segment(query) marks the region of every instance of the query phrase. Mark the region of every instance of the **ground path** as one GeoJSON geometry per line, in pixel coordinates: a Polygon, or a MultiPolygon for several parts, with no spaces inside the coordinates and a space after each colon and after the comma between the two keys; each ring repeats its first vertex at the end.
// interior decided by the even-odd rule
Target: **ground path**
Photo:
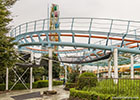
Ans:
{"type": "Polygon", "coordinates": [[[67,91],[63,90],[63,87],[65,86],[55,86],[54,89],[55,91],[56,89],[57,93],[56,95],[49,96],[41,95],[43,92],[44,91],[48,89],[48,88],[33,89],[31,90],[25,90],[11,91],[6,93],[0,94],[0,100],[67,100],[67,99],[69,96],[69,91],[67,91]]]}

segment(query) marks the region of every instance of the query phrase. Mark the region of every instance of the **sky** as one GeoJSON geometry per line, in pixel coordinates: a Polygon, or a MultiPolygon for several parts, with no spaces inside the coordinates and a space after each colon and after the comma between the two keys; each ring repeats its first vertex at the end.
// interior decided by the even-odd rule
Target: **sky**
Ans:
{"type": "Polygon", "coordinates": [[[140,20],[140,12],[139,14],[140,6],[140,0],[18,0],[15,5],[10,9],[12,13],[13,20],[11,24],[13,27],[26,22],[35,20],[47,18],[48,14],[48,5],[50,5],[53,3],[57,4],[59,5],[60,13],[60,17],[90,17],[109,18],[121,19],[134,20],[140,20]]]}
{"type": "Polygon", "coordinates": [[[13,27],[13,28],[18,25],[23,23],[36,20],[41,19],[47,18],[48,14],[48,5],[50,5],[53,3],[57,4],[59,5],[60,13],[60,17],[93,17],[106,18],[119,19],[132,20],[136,20],[140,21],[140,12],[139,14],[140,6],[140,0],[18,0],[15,5],[10,9],[12,13],[13,20],[10,25],[14,26],[13,27]]]}

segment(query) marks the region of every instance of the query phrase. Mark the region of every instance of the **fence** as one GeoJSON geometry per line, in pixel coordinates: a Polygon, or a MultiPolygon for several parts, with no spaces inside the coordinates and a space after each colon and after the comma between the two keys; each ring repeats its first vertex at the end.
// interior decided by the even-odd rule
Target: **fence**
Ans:
{"type": "MultiPolygon", "coordinates": [[[[140,79],[136,79],[124,78],[116,78],[118,79],[114,78],[100,78],[96,79],[98,80],[96,87],[92,87],[89,89],[87,90],[90,91],[96,91],[97,93],[108,94],[112,94],[116,96],[133,96],[137,97],[135,96],[140,96],[140,79]]],[[[89,85],[91,84],[89,81],[89,85]]]]}
{"type": "Polygon", "coordinates": [[[136,95],[140,96],[140,79],[136,79],[124,78],[114,79],[116,78],[110,79],[108,78],[104,79],[106,78],[102,78],[98,79],[99,81],[100,82],[96,85],[101,89],[98,90],[101,90],[103,92],[107,92],[109,94],[124,95],[128,95],[126,96],[134,95],[132,96],[136,95]]]}

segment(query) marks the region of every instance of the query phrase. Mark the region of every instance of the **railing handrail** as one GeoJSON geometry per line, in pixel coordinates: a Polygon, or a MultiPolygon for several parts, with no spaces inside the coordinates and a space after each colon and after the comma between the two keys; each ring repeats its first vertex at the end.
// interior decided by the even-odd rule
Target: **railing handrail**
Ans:
{"type": "MultiPolygon", "coordinates": [[[[95,19],[99,20],[97,19],[102,20],[108,20],[112,21],[110,20],[116,21],[129,22],[131,22],[140,23],[140,21],[136,21],[126,20],[117,19],[103,18],[98,18],[84,17],[62,17],[58,19],[71,19],[69,20],[76,19],[83,19],[81,20],[88,19],[93,19],[94,22],[94,18],[95,19]]],[[[23,26],[27,24],[33,23],[41,21],[45,21],[43,20],[48,21],[51,19],[47,18],[46,19],[42,19],[31,21],[24,23],[21,24],[12,29],[10,32],[12,32],[18,28],[23,26]]],[[[70,22],[71,24],[73,23],[71,22],[70,22]]],[[[109,22],[108,25],[110,24],[109,22]]],[[[74,23],[76,23],[75,21],[74,23]]],[[[81,25],[80,23],[79,25],[81,25]]],[[[102,28],[101,26],[100,28],[102,28]]],[[[138,29],[140,29],[139,27],[138,29]]],[[[90,24],[90,21],[89,22],[90,24]]],[[[41,23],[41,25],[42,25],[42,24],[41,23]]],[[[121,24],[120,23],[120,25],[121,25],[121,24]]],[[[127,24],[126,23],[126,25],[127,25],[127,24]]],[[[89,25],[89,27],[90,27],[90,26],[89,25]]],[[[114,27],[114,29],[115,29],[115,28],[114,27]]],[[[16,34],[16,33],[15,32],[15,34],[16,34]]]]}

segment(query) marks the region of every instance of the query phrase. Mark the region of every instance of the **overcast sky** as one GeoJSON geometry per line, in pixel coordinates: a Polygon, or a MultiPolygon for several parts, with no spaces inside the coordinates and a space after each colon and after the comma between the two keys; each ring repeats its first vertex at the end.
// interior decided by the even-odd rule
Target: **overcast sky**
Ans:
{"type": "Polygon", "coordinates": [[[59,5],[60,11],[60,17],[94,17],[107,18],[111,18],[136,20],[140,20],[140,0],[19,0],[13,7],[12,9],[11,9],[14,20],[13,19],[12,25],[14,25],[15,26],[25,22],[40,19],[47,18],[47,16],[48,4],[55,3],[59,5]]]}

